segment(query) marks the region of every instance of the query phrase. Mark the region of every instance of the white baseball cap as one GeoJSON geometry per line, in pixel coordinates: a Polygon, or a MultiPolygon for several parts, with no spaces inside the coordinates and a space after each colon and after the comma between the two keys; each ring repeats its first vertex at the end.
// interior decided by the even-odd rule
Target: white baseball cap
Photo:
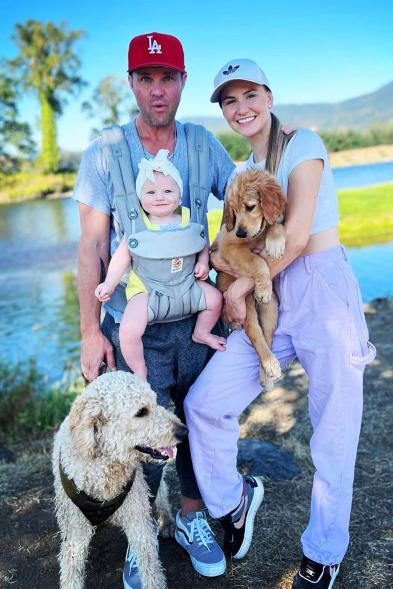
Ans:
{"type": "Polygon", "coordinates": [[[214,79],[214,91],[210,99],[211,102],[219,102],[222,91],[225,85],[233,81],[238,80],[247,81],[266,86],[270,91],[270,86],[267,77],[257,64],[253,60],[240,58],[229,61],[221,68],[214,79]]]}

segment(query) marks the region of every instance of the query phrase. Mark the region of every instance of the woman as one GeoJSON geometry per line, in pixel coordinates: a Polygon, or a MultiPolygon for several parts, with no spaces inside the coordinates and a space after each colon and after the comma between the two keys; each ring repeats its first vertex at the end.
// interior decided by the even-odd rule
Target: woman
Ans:
{"type": "MultiPolygon", "coordinates": [[[[303,558],[292,588],[331,589],[349,542],[348,527],[351,508],[354,468],[361,421],[364,366],[375,357],[375,348],[370,344],[357,283],[338,238],[338,205],[326,149],[318,135],[302,128],[287,138],[282,132],[278,120],[271,112],[273,98],[267,78],[255,62],[247,59],[236,59],[222,67],[215,79],[215,87],[211,100],[220,104],[225,118],[233,130],[247,139],[252,147],[252,155],[236,172],[252,167],[265,168],[275,174],[287,197],[285,227],[287,239],[285,255],[281,260],[269,262],[280,304],[279,320],[272,347],[282,367],[297,357],[309,376],[309,412],[312,425],[311,454],[316,469],[312,491],[310,520],[302,536],[303,558]]],[[[215,354],[188,394],[185,406],[192,456],[199,487],[211,516],[222,520],[225,532],[225,550],[235,558],[243,558],[251,543],[254,516],[263,498],[263,484],[255,477],[242,478],[236,468],[237,444],[239,433],[238,416],[260,393],[258,358],[243,330],[230,334],[225,354],[215,354]]],[[[234,320],[245,321],[245,295],[253,291],[253,280],[239,277],[228,291],[226,299],[227,311],[234,320]]],[[[213,264],[226,270],[216,257],[213,264]]]]}

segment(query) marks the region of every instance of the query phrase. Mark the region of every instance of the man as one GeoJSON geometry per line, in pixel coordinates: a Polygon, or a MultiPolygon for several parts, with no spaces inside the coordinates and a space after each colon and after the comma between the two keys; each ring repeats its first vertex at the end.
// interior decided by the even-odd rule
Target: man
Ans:
{"type": "MultiPolygon", "coordinates": [[[[81,360],[83,375],[90,381],[97,377],[103,364],[111,370],[129,370],[121,355],[119,344],[119,324],[122,313],[109,302],[105,307],[106,315],[100,328],[100,305],[93,293],[100,280],[101,259],[106,269],[111,256],[121,240],[120,219],[113,196],[113,186],[101,139],[95,139],[83,155],[73,197],[79,202],[81,230],[78,276],[78,291],[80,304],[81,360]]],[[[161,148],[169,149],[169,158],[180,172],[184,187],[182,205],[190,207],[188,155],[184,125],[174,120],[187,77],[182,45],[176,37],[159,33],[151,33],[134,37],[130,42],[128,57],[128,79],[140,111],[135,120],[123,126],[135,178],[138,171],[138,162],[143,158],[153,158],[161,148]]],[[[148,326],[143,340],[149,381],[161,404],[168,404],[168,390],[174,402],[177,414],[184,419],[183,400],[189,388],[209,359],[209,348],[191,342],[191,335],[195,321],[195,316],[169,324],[156,324],[148,326]],[[166,382],[164,389],[160,377],[160,362],[166,362],[170,356],[174,366],[172,383],[166,382]]],[[[181,485],[181,510],[177,516],[176,540],[190,553],[193,566],[200,573],[207,576],[215,576],[225,572],[225,558],[215,539],[206,519],[192,467],[188,441],[178,447],[177,468],[181,485]]],[[[223,199],[226,185],[234,166],[225,150],[213,136],[209,134],[209,162],[207,196],[211,191],[218,199],[223,199]]],[[[123,576],[125,589],[140,588],[135,552],[129,546],[123,576]]],[[[152,495],[156,495],[163,469],[149,467],[145,473],[152,495]]]]}

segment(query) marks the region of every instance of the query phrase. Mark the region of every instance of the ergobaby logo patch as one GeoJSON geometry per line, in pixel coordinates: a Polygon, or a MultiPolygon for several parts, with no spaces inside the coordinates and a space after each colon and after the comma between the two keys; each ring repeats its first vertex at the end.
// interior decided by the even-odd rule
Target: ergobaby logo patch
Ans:
{"type": "Polygon", "coordinates": [[[182,257],[178,257],[171,260],[171,273],[181,272],[183,268],[183,259],[182,257]]]}
{"type": "Polygon", "coordinates": [[[235,66],[229,65],[228,69],[223,71],[223,74],[226,75],[230,75],[234,73],[239,67],[239,65],[235,66]]]}
{"type": "Polygon", "coordinates": [[[161,45],[155,39],[154,40],[152,35],[147,35],[148,41],[148,50],[149,54],[162,54],[161,45]]]}

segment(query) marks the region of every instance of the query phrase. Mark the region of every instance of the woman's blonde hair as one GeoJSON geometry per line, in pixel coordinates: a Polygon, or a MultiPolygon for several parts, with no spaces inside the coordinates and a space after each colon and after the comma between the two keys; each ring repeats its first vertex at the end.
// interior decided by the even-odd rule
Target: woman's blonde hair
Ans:
{"type": "Polygon", "coordinates": [[[279,119],[271,112],[271,125],[268,143],[267,154],[265,168],[266,170],[274,175],[276,175],[282,157],[288,143],[296,131],[294,131],[289,134],[285,134],[282,129],[279,119]]]}

